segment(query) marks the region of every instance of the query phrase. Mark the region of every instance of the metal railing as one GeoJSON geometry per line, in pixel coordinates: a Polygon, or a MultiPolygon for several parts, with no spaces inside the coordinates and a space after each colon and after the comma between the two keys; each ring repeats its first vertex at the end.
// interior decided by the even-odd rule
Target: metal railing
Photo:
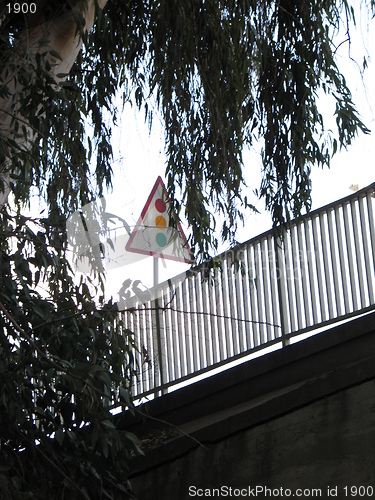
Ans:
{"type": "Polygon", "coordinates": [[[292,222],[289,229],[277,238],[271,230],[217,257],[218,266],[213,268],[206,262],[159,286],[159,297],[156,301],[136,304],[132,310],[122,313],[125,326],[134,333],[137,350],[135,354],[140,371],[132,391],[134,397],[139,398],[151,394],[162,394],[175,385],[275,344],[286,345],[293,337],[357,315],[375,308],[375,266],[374,183],[352,195],[314,211],[292,222]]]}

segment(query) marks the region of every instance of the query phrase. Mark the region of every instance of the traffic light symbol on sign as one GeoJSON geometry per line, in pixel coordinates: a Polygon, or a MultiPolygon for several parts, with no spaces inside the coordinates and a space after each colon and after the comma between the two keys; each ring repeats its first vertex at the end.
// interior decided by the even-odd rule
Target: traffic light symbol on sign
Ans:
{"type": "MultiPolygon", "coordinates": [[[[155,219],[155,224],[158,229],[161,229],[157,233],[155,237],[156,244],[161,247],[165,247],[167,244],[167,238],[166,234],[162,230],[167,227],[167,222],[166,218],[162,215],[157,215],[155,219]]],[[[159,197],[155,202],[155,207],[158,213],[163,214],[166,212],[166,205],[164,201],[159,197]]]]}
{"type": "Polygon", "coordinates": [[[139,219],[134,229],[126,246],[126,251],[161,257],[167,259],[189,263],[192,261],[191,252],[181,226],[178,222],[176,230],[169,225],[169,214],[170,204],[168,200],[166,190],[161,177],[158,177],[139,219]]]}

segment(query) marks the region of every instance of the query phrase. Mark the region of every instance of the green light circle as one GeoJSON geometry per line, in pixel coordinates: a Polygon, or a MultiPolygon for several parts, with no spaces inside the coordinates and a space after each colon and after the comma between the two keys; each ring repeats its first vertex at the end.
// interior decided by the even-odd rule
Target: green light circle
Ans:
{"type": "Polygon", "coordinates": [[[166,238],[165,234],[158,232],[155,238],[157,244],[161,247],[162,247],[166,246],[167,242],[167,238],[166,238]]]}

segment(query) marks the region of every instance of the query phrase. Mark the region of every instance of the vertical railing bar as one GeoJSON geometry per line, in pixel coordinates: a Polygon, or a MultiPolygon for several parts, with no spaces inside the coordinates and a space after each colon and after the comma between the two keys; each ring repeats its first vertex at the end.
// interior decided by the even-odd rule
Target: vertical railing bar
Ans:
{"type": "Polygon", "coordinates": [[[320,218],[320,214],[312,219],[313,231],[314,252],[316,256],[317,274],[318,293],[320,304],[320,308],[322,321],[326,321],[328,319],[325,305],[326,303],[324,290],[328,289],[327,288],[327,284],[323,279],[323,275],[325,278],[325,274],[323,274],[322,265],[322,261],[324,257],[321,251],[322,247],[319,243],[319,234],[321,234],[320,225],[321,225],[320,218]],[[317,221],[319,221],[319,229],[318,231],[317,221]]]}
{"type": "Polygon", "coordinates": [[[181,287],[180,289],[181,282],[177,283],[175,287],[176,293],[176,305],[177,331],[174,337],[176,337],[176,347],[175,354],[174,358],[176,366],[176,371],[178,375],[176,379],[180,378],[182,375],[182,369],[184,362],[184,352],[185,334],[183,320],[182,315],[180,311],[183,309],[181,297],[181,287]]]}
{"type": "Polygon", "coordinates": [[[170,309],[170,349],[168,353],[168,359],[171,366],[171,373],[172,373],[170,381],[171,383],[177,379],[177,367],[175,362],[176,352],[178,348],[177,343],[178,330],[178,326],[176,320],[176,314],[174,310],[178,305],[176,296],[177,292],[176,290],[177,286],[175,284],[170,287],[169,307],[170,309]]]}
{"type": "Polygon", "coordinates": [[[242,272],[241,265],[242,267],[242,261],[239,260],[237,270],[236,267],[237,263],[235,263],[233,268],[235,276],[235,287],[236,305],[237,313],[236,311],[237,322],[237,326],[239,345],[239,349],[241,353],[245,351],[245,338],[246,332],[244,329],[245,326],[243,321],[243,311],[242,313],[243,303],[244,299],[241,293],[240,278],[239,274],[242,272]]]}
{"type": "MultiPolygon", "coordinates": [[[[135,344],[135,339],[133,336],[133,342],[130,340],[130,336],[125,336],[125,330],[129,330],[134,333],[130,325],[129,314],[126,310],[122,310],[120,313],[123,322],[123,326],[125,339],[126,344],[129,351],[127,358],[132,365],[137,371],[136,351],[133,346],[134,341],[135,344]]],[[[130,389],[132,392],[132,394],[136,394],[136,390],[135,377],[131,376],[130,381],[130,389]]]]}
{"type": "Polygon", "coordinates": [[[222,362],[224,354],[223,349],[223,340],[221,335],[222,327],[221,307],[220,294],[220,277],[216,266],[213,270],[213,277],[212,298],[214,306],[215,315],[214,319],[215,323],[216,345],[217,357],[217,362],[222,362]]]}
{"type": "Polygon", "coordinates": [[[312,243],[310,232],[309,221],[311,224],[311,232],[313,229],[313,223],[312,219],[309,219],[306,224],[305,236],[306,238],[306,253],[308,272],[309,276],[310,292],[312,309],[313,321],[314,325],[318,323],[318,310],[316,290],[315,286],[314,271],[314,262],[316,265],[316,256],[314,246],[312,243]]]}
{"type": "Polygon", "coordinates": [[[166,285],[161,290],[160,294],[159,305],[159,311],[160,333],[160,343],[162,356],[161,359],[163,362],[162,367],[161,365],[162,373],[161,382],[162,390],[161,394],[166,394],[168,391],[166,385],[170,382],[168,370],[169,366],[169,355],[167,349],[167,329],[165,312],[163,308],[163,302],[164,296],[166,292],[166,285]]]}
{"type": "Polygon", "coordinates": [[[263,288],[264,292],[265,314],[265,318],[267,323],[265,326],[265,330],[267,337],[267,342],[271,340],[271,323],[272,323],[270,311],[271,298],[270,295],[270,286],[269,281],[270,277],[268,272],[269,266],[268,250],[267,239],[263,239],[261,243],[261,256],[262,270],[263,288]]]}
{"type": "MultiPolygon", "coordinates": [[[[155,303],[150,301],[146,305],[151,315],[151,319],[150,328],[145,333],[145,343],[148,357],[150,358],[152,363],[149,372],[148,379],[147,390],[155,391],[156,387],[160,386],[160,362],[159,355],[160,353],[158,344],[157,331],[156,318],[155,303]]],[[[142,306],[138,301],[135,305],[135,312],[132,314],[133,328],[138,329],[139,310],[142,306]]],[[[143,367],[144,369],[143,360],[142,340],[137,339],[137,346],[139,351],[138,355],[139,365],[143,371],[143,367]]]]}
{"type": "Polygon", "coordinates": [[[192,352],[192,372],[198,371],[200,367],[199,362],[199,355],[198,332],[198,325],[196,312],[197,310],[196,287],[195,283],[196,279],[196,275],[193,275],[188,277],[189,287],[189,294],[191,317],[191,330],[192,352]]]}
{"type": "Polygon", "coordinates": [[[142,342],[142,346],[140,346],[142,354],[144,357],[142,364],[141,373],[142,385],[143,391],[148,389],[148,381],[150,378],[149,373],[149,366],[146,361],[146,357],[150,357],[149,355],[148,348],[149,348],[147,340],[148,323],[147,318],[148,318],[147,311],[143,310],[138,313],[143,316],[143,329],[142,327],[143,332],[142,336],[143,338],[142,342]],[[142,352],[144,347],[145,351],[146,352],[142,352]]]}
{"type": "Polygon", "coordinates": [[[192,356],[191,349],[191,322],[192,318],[191,313],[189,310],[188,301],[188,294],[187,277],[181,282],[182,296],[182,302],[184,314],[183,318],[184,324],[184,334],[185,332],[183,347],[184,351],[183,353],[184,363],[182,366],[182,371],[183,377],[190,373],[190,368],[192,356]]]}
{"type": "MultiPolygon", "coordinates": [[[[142,363],[141,354],[142,350],[140,341],[138,337],[136,317],[137,312],[132,312],[127,314],[128,318],[128,324],[130,329],[133,333],[134,337],[134,341],[136,348],[134,355],[135,360],[137,369],[142,370],[142,363]]],[[[137,392],[140,392],[142,383],[141,381],[141,377],[137,376],[135,386],[137,392]]]]}
{"type": "Polygon", "coordinates": [[[348,202],[343,207],[344,223],[346,238],[346,242],[348,254],[348,261],[350,280],[351,286],[351,290],[353,305],[353,310],[359,310],[358,304],[358,300],[356,287],[355,274],[355,265],[353,256],[352,245],[349,220],[348,213],[348,202]]]}
{"type": "Polygon", "coordinates": [[[347,270],[345,264],[345,250],[346,246],[345,242],[343,238],[345,234],[345,227],[343,227],[341,222],[339,209],[343,215],[343,207],[339,206],[335,211],[336,221],[336,225],[337,237],[339,253],[339,260],[341,269],[341,273],[342,287],[344,299],[344,313],[346,314],[350,312],[349,291],[347,276],[347,270]]]}
{"type": "Polygon", "coordinates": [[[178,338],[174,327],[173,326],[173,316],[174,312],[172,310],[175,299],[173,287],[171,286],[164,290],[163,297],[163,305],[165,317],[166,350],[168,357],[168,365],[169,381],[175,380],[178,376],[178,374],[182,374],[178,351],[179,351],[178,338]]]}
{"type": "MultiPolygon", "coordinates": [[[[134,346],[131,351],[134,365],[136,373],[132,378],[131,387],[131,391],[132,395],[137,395],[141,393],[140,387],[142,386],[141,378],[138,372],[142,369],[141,359],[140,357],[141,347],[138,342],[136,329],[134,323],[134,318],[135,312],[125,309],[124,313],[125,319],[125,327],[131,331],[133,335],[133,340],[134,346]]],[[[151,357],[153,356],[152,347],[151,345],[150,349],[151,357]]],[[[153,383],[153,370],[151,374],[152,379],[151,384],[153,383]]],[[[129,342],[129,349],[131,344],[129,342]]]]}
{"type": "MultiPolygon", "coordinates": [[[[162,360],[163,353],[161,347],[161,343],[159,335],[160,333],[160,324],[158,311],[159,305],[156,300],[154,303],[154,321],[153,325],[154,351],[154,359],[156,360],[154,364],[154,389],[158,386],[162,388],[164,380],[163,377],[163,358],[162,360]]],[[[160,393],[154,392],[155,396],[160,395],[160,393]]]]}
{"type": "Polygon", "coordinates": [[[230,340],[230,322],[228,318],[230,314],[228,302],[229,298],[229,294],[227,285],[228,279],[228,271],[227,260],[223,259],[221,262],[222,268],[221,282],[222,288],[223,306],[224,322],[225,330],[224,337],[225,335],[226,345],[227,357],[232,357],[233,353],[233,347],[230,340]]]}
{"type": "Polygon", "coordinates": [[[209,273],[209,280],[207,284],[208,294],[208,300],[209,308],[207,311],[211,315],[209,316],[210,320],[211,336],[212,349],[213,363],[218,362],[218,348],[217,344],[218,340],[217,330],[216,328],[217,314],[215,306],[214,295],[214,286],[216,285],[215,281],[215,277],[212,270],[209,273]]]}
{"type": "Polygon", "coordinates": [[[164,321],[165,343],[165,354],[167,365],[168,381],[174,380],[174,369],[172,361],[172,354],[173,350],[171,347],[172,338],[171,337],[172,333],[171,316],[170,303],[172,296],[173,290],[167,288],[163,291],[162,298],[162,304],[164,321]]]}
{"type": "Polygon", "coordinates": [[[159,386],[160,381],[159,380],[159,372],[160,368],[159,363],[159,353],[157,345],[157,340],[155,330],[156,326],[155,325],[155,302],[148,302],[151,309],[151,314],[152,318],[151,325],[152,328],[149,333],[149,342],[152,350],[153,370],[153,377],[152,388],[155,392],[156,387],[159,386]]]}
{"type": "Polygon", "coordinates": [[[306,325],[303,323],[304,313],[303,294],[301,286],[301,282],[299,262],[299,258],[296,253],[299,253],[298,239],[297,224],[294,224],[291,228],[290,232],[291,240],[292,259],[293,277],[294,286],[296,301],[297,321],[298,329],[303,329],[306,325]],[[295,233],[297,232],[297,238],[295,233]]]}
{"type": "MultiPolygon", "coordinates": [[[[330,243],[328,248],[330,252],[333,276],[334,288],[335,301],[336,305],[337,316],[341,316],[343,314],[343,309],[342,302],[340,298],[341,280],[339,279],[338,262],[337,256],[338,256],[336,249],[333,226],[334,222],[335,210],[332,209],[327,215],[328,224],[329,238],[330,243]]],[[[337,235],[337,228],[336,233],[337,235]]]]}
{"type": "MultiPolygon", "coordinates": [[[[197,318],[199,326],[197,331],[198,337],[199,353],[200,365],[201,369],[207,366],[206,346],[205,339],[206,334],[205,325],[205,318],[201,314],[197,314],[197,318]]],[[[203,277],[203,271],[200,272],[197,278],[196,285],[197,297],[199,302],[198,313],[204,310],[203,306],[202,295],[202,289],[204,284],[203,277]]]]}
{"type": "Polygon", "coordinates": [[[223,312],[222,307],[220,289],[221,291],[222,270],[215,268],[214,272],[215,286],[215,293],[217,313],[218,317],[217,318],[218,342],[219,342],[219,361],[222,361],[228,357],[225,350],[225,327],[223,330],[223,312]]]}
{"type": "MultiPolygon", "coordinates": [[[[137,368],[139,366],[141,370],[142,368],[142,361],[140,353],[141,353],[141,347],[138,336],[137,327],[136,312],[133,312],[129,314],[129,316],[130,328],[134,335],[135,344],[137,347],[137,351],[135,354],[136,364],[137,368]]],[[[137,377],[136,382],[136,388],[137,392],[140,392],[141,388],[141,381],[140,383],[139,377],[137,377]]]]}
{"type": "Polygon", "coordinates": [[[231,340],[232,342],[234,355],[239,354],[239,346],[237,330],[236,313],[235,300],[235,296],[233,288],[233,271],[232,260],[227,259],[228,286],[229,298],[230,317],[231,333],[231,340]]]}
{"type": "Polygon", "coordinates": [[[178,340],[179,336],[179,331],[178,316],[175,310],[178,309],[179,306],[177,294],[178,283],[171,283],[168,289],[168,297],[169,319],[170,326],[169,333],[169,349],[167,352],[168,358],[168,362],[171,367],[171,375],[170,382],[174,382],[179,377],[178,370],[178,363],[176,363],[176,357],[178,357],[179,344],[178,340]]]}
{"type": "MultiPolygon", "coordinates": [[[[132,347],[131,349],[132,344],[130,334],[129,336],[125,333],[126,327],[126,316],[123,310],[119,314],[119,321],[121,322],[120,329],[121,336],[123,337],[126,347],[127,345],[125,356],[125,366],[122,366],[121,372],[124,379],[125,379],[128,372],[126,367],[131,365],[131,359],[134,355],[132,347]]],[[[130,387],[132,387],[132,381],[130,378],[130,387]]]]}
{"type": "MultiPolygon", "coordinates": [[[[137,346],[136,341],[135,333],[133,328],[132,326],[131,313],[125,310],[126,311],[122,312],[123,315],[125,328],[129,330],[133,333],[135,346],[137,346]]],[[[132,394],[136,395],[140,393],[137,389],[137,379],[140,378],[136,376],[132,378],[131,383],[131,388],[132,394]]],[[[135,367],[136,371],[138,367],[138,354],[136,348],[131,350],[131,355],[133,356],[133,360],[135,367]]]]}
{"type": "MultiPolygon", "coordinates": [[[[140,352],[139,357],[140,357],[139,364],[139,369],[140,373],[138,378],[138,382],[139,386],[137,390],[137,392],[144,392],[146,385],[147,387],[148,375],[146,370],[146,366],[144,362],[144,359],[142,359],[144,353],[143,350],[143,346],[149,347],[148,346],[146,334],[146,329],[142,327],[142,339],[138,345],[138,348],[140,352]]],[[[142,311],[138,311],[136,315],[140,316],[142,315],[142,311]]]]}
{"type": "Polygon", "coordinates": [[[364,251],[365,259],[366,277],[367,289],[369,294],[369,298],[370,304],[374,304],[375,300],[374,293],[374,288],[371,277],[371,259],[369,249],[369,239],[367,234],[367,230],[365,222],[366,219],[365,214],[364,199],[366,198],[362,195],[359,200],[359,205],[361,225],[362,230],[361,230],[363,242],[364,251]]]}
{"type": "Polygon", "coordinates": [[[182,347],[184,340],[184,332],[182,324],[182,317],[180,312],[182,308],[181,303],[180,283],[175,283],[173,293],[174,309],[173,314],[174,320],[172,320],[172,324],[174,322],[173,335],[173,347],[176,353],[177,361],[176,365],[180,367],[181,375],[184,376],[189,373],[188,365],[188,361],[184,355],[184,351],[182,347]]]}
{"type": "Polygon", "coordinates": [[[281,302],[281,298],[279,296],[277,273],[277,259],[275,254],[274,237],[270,235],[268,238],[268,254],[269,270],[271,286],[272,310],[272,329],[273,333],[272,337],[275,339],[281,336],[281,327],[280,332],[276,325],[282,325],[282,320],[280,316],[280,312],[282,308],[281,302]]]}
{"type": "Polygon", "coordinates": [[[328,303],[328,319],[334,318],[334,307],[332,293],[331,294],[332,288],[331,283],[330,268],[329,264],[330,260],[328,254],[328,245],[327,241],[326,228],[328,221],[328,213],[324,212],[327,218],[327,224],[325,223],[324,213],[322,213],[320,220],[320,232],[322,244],[323,254],[323,262],[325,278],[327,299],[328,303]]]}
{"type": "Polygon", "coordinates": [[[353,200],[350,205],[352,217],[354,236],[355,249],[357,265],[357,272],[359,284],[360,296],[360,304],[361,308],[364,308],[366,304],[366,297],[364,281],[363,266],[363,261],[360,250],[360,242],[361,240],[359,232],[357,214],[355,205],[357,200],[353,200]]]}
{"type": "Polygon", "coordinates": [[[241,274],[243,295],[244,315],[245,323],[244,325],[245,333],[246,349],[249,350],[252,348],[252,338],[251,333],[252,329],[250,320],[251,320],[250,310],[251,298],[250,286],[249,282],[250,276],[250,271],[247,252],[245,250],[243,259],[244,265],[244,271],[246,271],[241,274]]]}
{"type": "MultiPolygon", "coordinates": [[[[203,318],[204,326],[204,338],[205,342],[206,366],[210,366],[213,364],[212,355],[212,351],[211,346],[212,346],[210,326],[209,325],[209,318],[205,313],[203,318]]],[[[207,291],[207,285],[208,287],[207,281],[207,277],[206,275],[202,285],[202,308],[204,313],[208,312],[207,291]]],[[[210,272],[207,269],[208,277],[210,272]]]]}
{"type": "Polygon", "coordinates": [[[306,327],[313,325],[311,306],[310,305],[310,299],[312,302],[312,296],[308,293],[309,283],[309,273],[307,272],[308,266],[306,262],[306,257],[308,260],[308,254],[307,249],[305,253],[306,241],[306,234],[308,231],[308,221],[306,218],[303,222],[299,221],[297,225],[297,233],[299,252],[300,253],[299,257],[300,273],[302,285],[303,299],[305,315],[305,323],[306,327]]]}
{"type": "Polygon", "coordinates": [[[297,314],[295,310],[296,305],[294,298],[297,295],[294,288],[294,270],[293,263],[291,265],[291,259],[293,262],[292,241],[289,246],[288,237],[288,232],[286,232],[284,238],[284,246],[285,272],[286,283],[287,293],[290,315],[290,320],[291,332],[294,332],[298,330],[298,323],[296,323],[297,314]],[[291,278],[290,274],[293,275],[291,278]]]}
{"type": "Polygon", "coordinates": [[[147,390],[151,390],[151,391],[155,389],[154,380],[155,382],[155,372],[158,368],[158,364],[157,353],[154,352],[153,338],[154,322],[154,312],[152,309],[153,304],[150,300],[146,305],[148,309],[149,325],[147,332],[146,331],[148,349],[148,353],[152,363],[149,372],[149,378],[148,383],[147,390]]]}

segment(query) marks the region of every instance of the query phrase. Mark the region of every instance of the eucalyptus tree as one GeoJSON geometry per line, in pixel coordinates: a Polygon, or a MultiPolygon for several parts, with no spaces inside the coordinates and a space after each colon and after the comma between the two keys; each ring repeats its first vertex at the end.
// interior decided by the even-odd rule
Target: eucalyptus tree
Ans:
{"type": "MultiPolygon", "coordinates": [[[[142,109],[151,126],[155,108],[163,117],[165,126],[166,172],[170,196],[176,213],[183,209],[192,232],[191,245],[203,259],[217,244],[214,233],[216,213],[224,215],[221,237],[231,243],[244,211],[253,209],[242,195],[244,183],[243,150],[257,141],[262,144],[263,177],[259,192],[277,227],[310,208],[310,172],[313,165],[327,165],[338,148],[347,147],[359,132],[369,132],[356,111],[350,90],[336,63],[334,37],[343,21],[349,32],[355,28],[353,0],[320,0],[297,2],[290,0],[38,0],[31,2],[0,3],[0,178],[2,186],[0,285],[0,408],[0,486],[4,498],[55,498],[57,490],[62,498],[124,498],[129,490],[126,471],[131,447],[138,449],[135,437],[117,429],[109,407],[115,404],[131,407],[129,388],[133,373],[131,335],[120,322],[111,304],[104,303],[99,280],[97,301],[86,282],[76,283],[67,258],[66,220],[71,213],[103,194],[111,184],[112,132],[118,113],[119,96],[142,109]],[[334,103],[337,131],[327,131],[317,95],[324,91],[334,103]],[[46,215],[35,220],[24,215],[23,207],[35,192],[46,201],[46,215]]],[[[367,3],[370,20],[375,8],[374,0],[367,3]]]]}

